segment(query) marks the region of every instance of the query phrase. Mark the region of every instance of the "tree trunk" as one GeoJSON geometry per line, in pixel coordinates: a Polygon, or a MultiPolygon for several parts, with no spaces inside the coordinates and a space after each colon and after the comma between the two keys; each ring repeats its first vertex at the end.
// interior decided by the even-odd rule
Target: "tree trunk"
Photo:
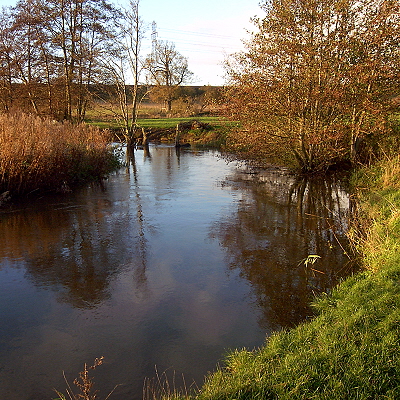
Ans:
{"type": "Polygon", "coordinates": [[[180,133],[179,124],[177,124],[176,128],[175,143],[175,147],[179,147],[180,146],[180,142],[179,139],[180,133]]]}
{"type": "Polygon", "coordinates": [[[142,132],[142,142],[143,146],[148,146],[149,142],[148,136],[147,133],[143,127],[141,128],[142,132]]]}

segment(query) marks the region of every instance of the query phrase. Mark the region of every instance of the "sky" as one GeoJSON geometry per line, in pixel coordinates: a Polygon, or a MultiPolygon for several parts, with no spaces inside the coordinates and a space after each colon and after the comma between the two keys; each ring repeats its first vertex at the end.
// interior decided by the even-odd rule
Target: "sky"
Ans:
{"type": "MultiPolygon", "coordinates": [[[[157,36],[159,40],[167,40],[174,43],[178,52],[188,58],[189,69],[194,73],[192,85],[224,85],[224,70],[222,64],[227,55],[244,49],[242,41],[248,38],[247,30],[253,31],[254,26],[249,20],[255,16],[263,17],[263,12],[259,6],[259,0],[199,0],[195,1],[187,0],[140,0],[139,15],[148,26],[146,33],[149,44],[152,31],[152,21],[156,23],[157,36]]],[[[0,0],[0,6],[12,6],[16,4],[17,0],[0,0]]],[[[111,0],[116,4],[122,6],[128,6],[128,0],[111,0]]],[[[147,49],[143,47],[143,51],[147,53],[147,49]]]]}

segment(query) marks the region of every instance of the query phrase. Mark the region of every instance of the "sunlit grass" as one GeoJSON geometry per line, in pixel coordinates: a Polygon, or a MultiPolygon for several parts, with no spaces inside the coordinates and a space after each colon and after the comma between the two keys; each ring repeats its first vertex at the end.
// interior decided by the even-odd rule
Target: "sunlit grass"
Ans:
{"type": "Polygon", "coordinates": [[[215,127],[222,125],[223,121],[220,117],[195,117],[191,118],[165,118],[143,119],[139,119],[138,122],[139,125],[144,127],[165,128],[175,128],[178,123],[189,121],[194,119],[203,123],[209,124],[215,127]]]}
{"type": "MultiPolygon", "coordinates": [[[[164,129],[176,128],[176,125],[182,122],[186,122],[194,119],[203,123],[207,123],[216,128],[230,124],[231,123],[220,117],[194,117],[192,118],[138,118],[137,124],[141,127],[147,128],[164,129]]],[[[106,121],[93,117],[87,121],[91,125],[97,126],[101,128],[106,128],[115,129],[120,128],[124,125],[116,120],[110,119],[106,121]]]]}
{"type": "MultiPolygon", "coordinates": [[[[233,126],[237,125],[237,122],[228,121],[222,117],[210,116],[201,116],[203,117],[159,118],[142,118],[138,119],[137,124],[146,130],[149,135],[150,141],[155,141],[174,142],[176,137],[176,128],[178,124],[196,120],[205,126],[200,129],[182,130],[180,134],[180,139],[182,143],[189,143],[192,145],[222,149],[226,142],[226,137],[233,126]]],[[[111,119],[107,120],[97,119],[94,118],[87,121],[88,124],[105,129],[118,130],[123,128],[123,124],[115,120],[111,119]]]]}

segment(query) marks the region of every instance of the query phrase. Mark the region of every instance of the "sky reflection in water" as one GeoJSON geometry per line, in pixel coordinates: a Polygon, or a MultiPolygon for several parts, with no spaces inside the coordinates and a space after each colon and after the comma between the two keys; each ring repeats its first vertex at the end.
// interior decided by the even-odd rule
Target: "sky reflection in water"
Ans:
{"type": "Polygon", "coordinates": [[[138,150],[130,165],[109,178],[103,186],[93,185],[73,194],[48,198],[0,211],[0,399],[32,400],[56,397],[52,389],[64,390],[63,370],[71,383],[85,362],[91,363],[95,357],[105,356],[105,364],[96,370],[96,384],[103,396],[117,384],[121,384],[112,398],[141,398],[144,377],[154,377],[155,371],[184,374],[188,387],[194,379],[200,385],[205,373],[213,368],[227,349],[239,347],[257,348],[272,330],[291,326],[312,314],[307,305],[312,295],[328,290],[341,276],[350,272],[348,261],[336,239],[345,245],[343,227],[338,223],[337,216],[347,217],[349,199],[339,184],[298,180],[279,171],[268,171],[258,174],[223,160],[218,152],[184,151],[177,153],[172,146],[150,147],[150,155],[138,150]],[[322,258],[312,271],[299,262],[309,254],[319,254],[322,258]]]}

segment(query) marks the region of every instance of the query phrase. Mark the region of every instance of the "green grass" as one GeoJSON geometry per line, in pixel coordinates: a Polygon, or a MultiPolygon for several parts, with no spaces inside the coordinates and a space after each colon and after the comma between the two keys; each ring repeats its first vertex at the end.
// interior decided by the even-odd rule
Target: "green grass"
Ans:
{"type": "Polygon", "coordinates": [[[263,347],[255,351],[237,350],[230,353],[224,361],[225,365],[207,377],[204,385],[192,397],[198,400],[224,400],[277,399],[281,400],[310,399],[338,400],[361,399],[400,399],[400,359],[398,355],[400,340],[400,188],[399,180],[400,158],[381,163],[373,168],[360,171],[354,179],[366,230],[365,235],[359,237],[358,246],[363,251],[364,271],[344,281],[328,295],[322,296],[313,304],[318,314],[312,321],[306,322],[291,330],[276,333],[269,338],[263,347]]]}
{"type": "MultiPolygon", "coordinates": [[[[220,117],[188,117],[186,118],[141,118],[137,120],[138,125],[145,128],[164,129],[168,129],[175,128],[178,123],[189,121],[194,119],[204,123],[210,124],[213,128],[218,128],[227,124],[229,124],[229,122],[220,117]]],[[[116,120],[103,121],[94,117],[86,122],[89,124],[97,126],[101,128],[118,128],[122,126],[116,120]]]]}
{"type": "MultiPolygon", "coordinates": [[[[150,132],[150,141],[155,141],[174,142],[175,138],[175,131],[177,124],[195,120],[210,126],[204,129],[195,129],[181,132],[180,139],[182,143],[189,143],[194,146],[200,147],[221,148],[225,145],[227,136],[232,127],[237,125],[237,122],[229,121],[221,117],[209,117],[162,118],[142,118],[138,120],[137,124],[150,132]]],[[[118,129],[122,127],[117,122],[112,120],[104,121],[100,119],[93,119],[85,121],[90,125],[105,129],[118,129]]]]}
{"type": "Polygon", "coordinates": [[[197,120],[203,123],[207,123],[214,127],[218,127],[223,124],[223,120],[219,117],[196,117],[190,118],[165,118],[143,119],[138,119],[138,125],[147,128],[158,128],[162,129],[175,128],[178,123],[184,122],[192,120],[197,120]]]}

